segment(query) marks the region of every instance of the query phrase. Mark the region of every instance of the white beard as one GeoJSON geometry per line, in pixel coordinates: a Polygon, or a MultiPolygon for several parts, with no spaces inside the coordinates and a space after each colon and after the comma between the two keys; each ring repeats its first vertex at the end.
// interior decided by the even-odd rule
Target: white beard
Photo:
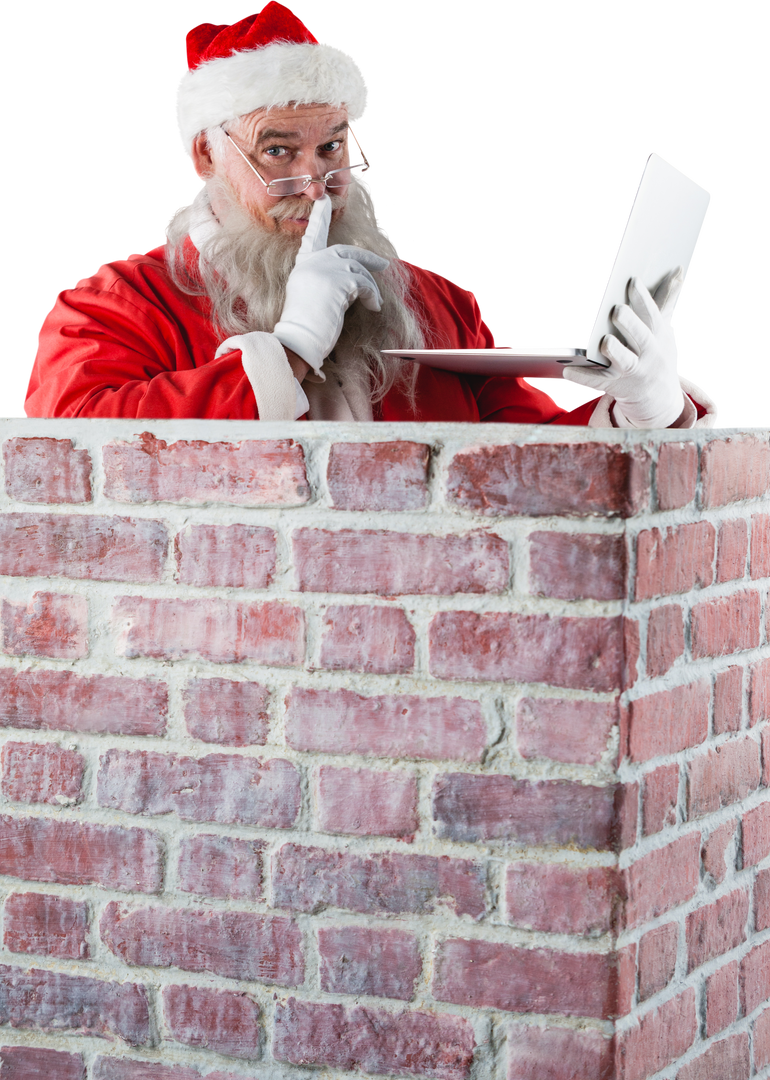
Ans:
{"type": "MultiPolygon", "coordinates": [[[[186,294],[206,296],[211,304],[212,320],[222,339],[252,331],[272,332],[282,313],[287,283],[302,237],[261,227],[236,201],[232,193],[216,181],[216,205],[226,202],[227,212],[222,223],[213,217],[208,184],[190,206],[177,211],[167,230],[166,261],[175,284],[186,294]],[[185,239],[192,233],[199,253],[198,274],[192,275],[184,253],[185,239]]],[[[382,297],[382,311],[376,314],[355,301],[346,313],[343,330],[334,351],[334,360],[346,370],[347,378],[366,385],[366,394],[373,402],[381,399],[396,383],[413,402],[417,365],[382,355],[381,349],[394,348],[407,350],[424,348],[426,336],[408,302],[411,278],[387,237],[378,227],[369,193],[359,182],[352,183],[344,210],[330,228],[329,243],[359,246],[391,260],[387,270],[376,276],[382,297]]],[[[292,201],[282,199],[270,213],[274,217],[292,216],[292,201]]]]}

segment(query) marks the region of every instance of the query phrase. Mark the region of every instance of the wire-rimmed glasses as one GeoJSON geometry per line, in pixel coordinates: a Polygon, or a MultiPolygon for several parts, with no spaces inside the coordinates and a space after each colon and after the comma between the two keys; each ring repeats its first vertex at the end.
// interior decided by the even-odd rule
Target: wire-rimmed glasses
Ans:
{"type": "Polygon", "coordinates": [[[247,164],[265,187],[268,195],[275,197],[299,194],[303,192],[313,183],[322,183],[328,188],[335,190],[349,186],[352,180],[352,174],[354,170],[367,171],[370,165],[352,130],[348,128],[364,160],[360,163],[333,170],[321,177],[315,177],[308,175],[293,177],[281,178],[266,182],[261,176],[247,156],[228,132],[223,129],[224,133],[247,164]]]}

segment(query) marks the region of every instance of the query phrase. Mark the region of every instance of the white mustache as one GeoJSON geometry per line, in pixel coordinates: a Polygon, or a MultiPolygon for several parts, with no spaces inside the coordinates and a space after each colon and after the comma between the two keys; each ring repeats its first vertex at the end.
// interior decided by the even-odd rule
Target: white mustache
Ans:
{"type": "MultiPolygon", "coordinates": [[[[300,220],[307,220],[312,210],[313,203],[308,198],[285,196],[267,211],[268,216],[277,221],[283,221],[289,218],[300,220]]],[[[345,205],[345,201],[340,195],[330,195],[331,202],[333,211],[341,208],[345,205]]]]}

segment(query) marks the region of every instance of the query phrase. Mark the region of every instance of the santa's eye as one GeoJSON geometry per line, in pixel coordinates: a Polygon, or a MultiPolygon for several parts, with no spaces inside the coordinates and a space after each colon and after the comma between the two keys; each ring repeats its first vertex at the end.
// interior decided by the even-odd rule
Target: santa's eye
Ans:
{"type": "Polygon", "coordinates": [[[278,157],[283,156],[287,152],[285,147],[277,146],[272,146],[265,150],[266,155],[273,157],[278,157]]]}
{"type": "Polygon", "coordinates": [[[324,153],[334,153],[338,151],[342,146],[341,140],[335,140],[323,145],[321,148],[324,153]]]}

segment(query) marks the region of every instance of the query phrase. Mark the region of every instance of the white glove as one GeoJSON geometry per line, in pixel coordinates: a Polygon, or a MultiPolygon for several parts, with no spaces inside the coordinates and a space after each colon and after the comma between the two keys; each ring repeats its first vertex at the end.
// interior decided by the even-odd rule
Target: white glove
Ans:
{"type": "Polygon", "coordinates": [[[601,344],[601,353],[611,361],[608,368],[573,366],[564,371],[565,378],[608,394],[615,398],[615,417],[622,424],[624,418],[630,426],[640,428],[662,428],[670,426],[680,417],[685,404],[676,369],[677,351],[670,320],[683,279],[681,267],[665,275],[652,297],[641,281],[632,278],[628,286],[629,303],[614,307],[611,320],[627,340],[628,346],[614,335],[605,336],[601,344]]]}
{"type": "Polygon", "coordinates": [[[295,352],[312,367],[316,374],[336,343],[342,330],[345,313],[357,297],[371,311],[381,311],[381,296],[377,285],[370,271],[384,271],[389,261],[364,249],[353,246],[340,245],[326,246],[331,218],[331,200],[326,193],[323,198],[315,202],[287,285],[284,309],[273,332],[283,346],[295,352]]]}

